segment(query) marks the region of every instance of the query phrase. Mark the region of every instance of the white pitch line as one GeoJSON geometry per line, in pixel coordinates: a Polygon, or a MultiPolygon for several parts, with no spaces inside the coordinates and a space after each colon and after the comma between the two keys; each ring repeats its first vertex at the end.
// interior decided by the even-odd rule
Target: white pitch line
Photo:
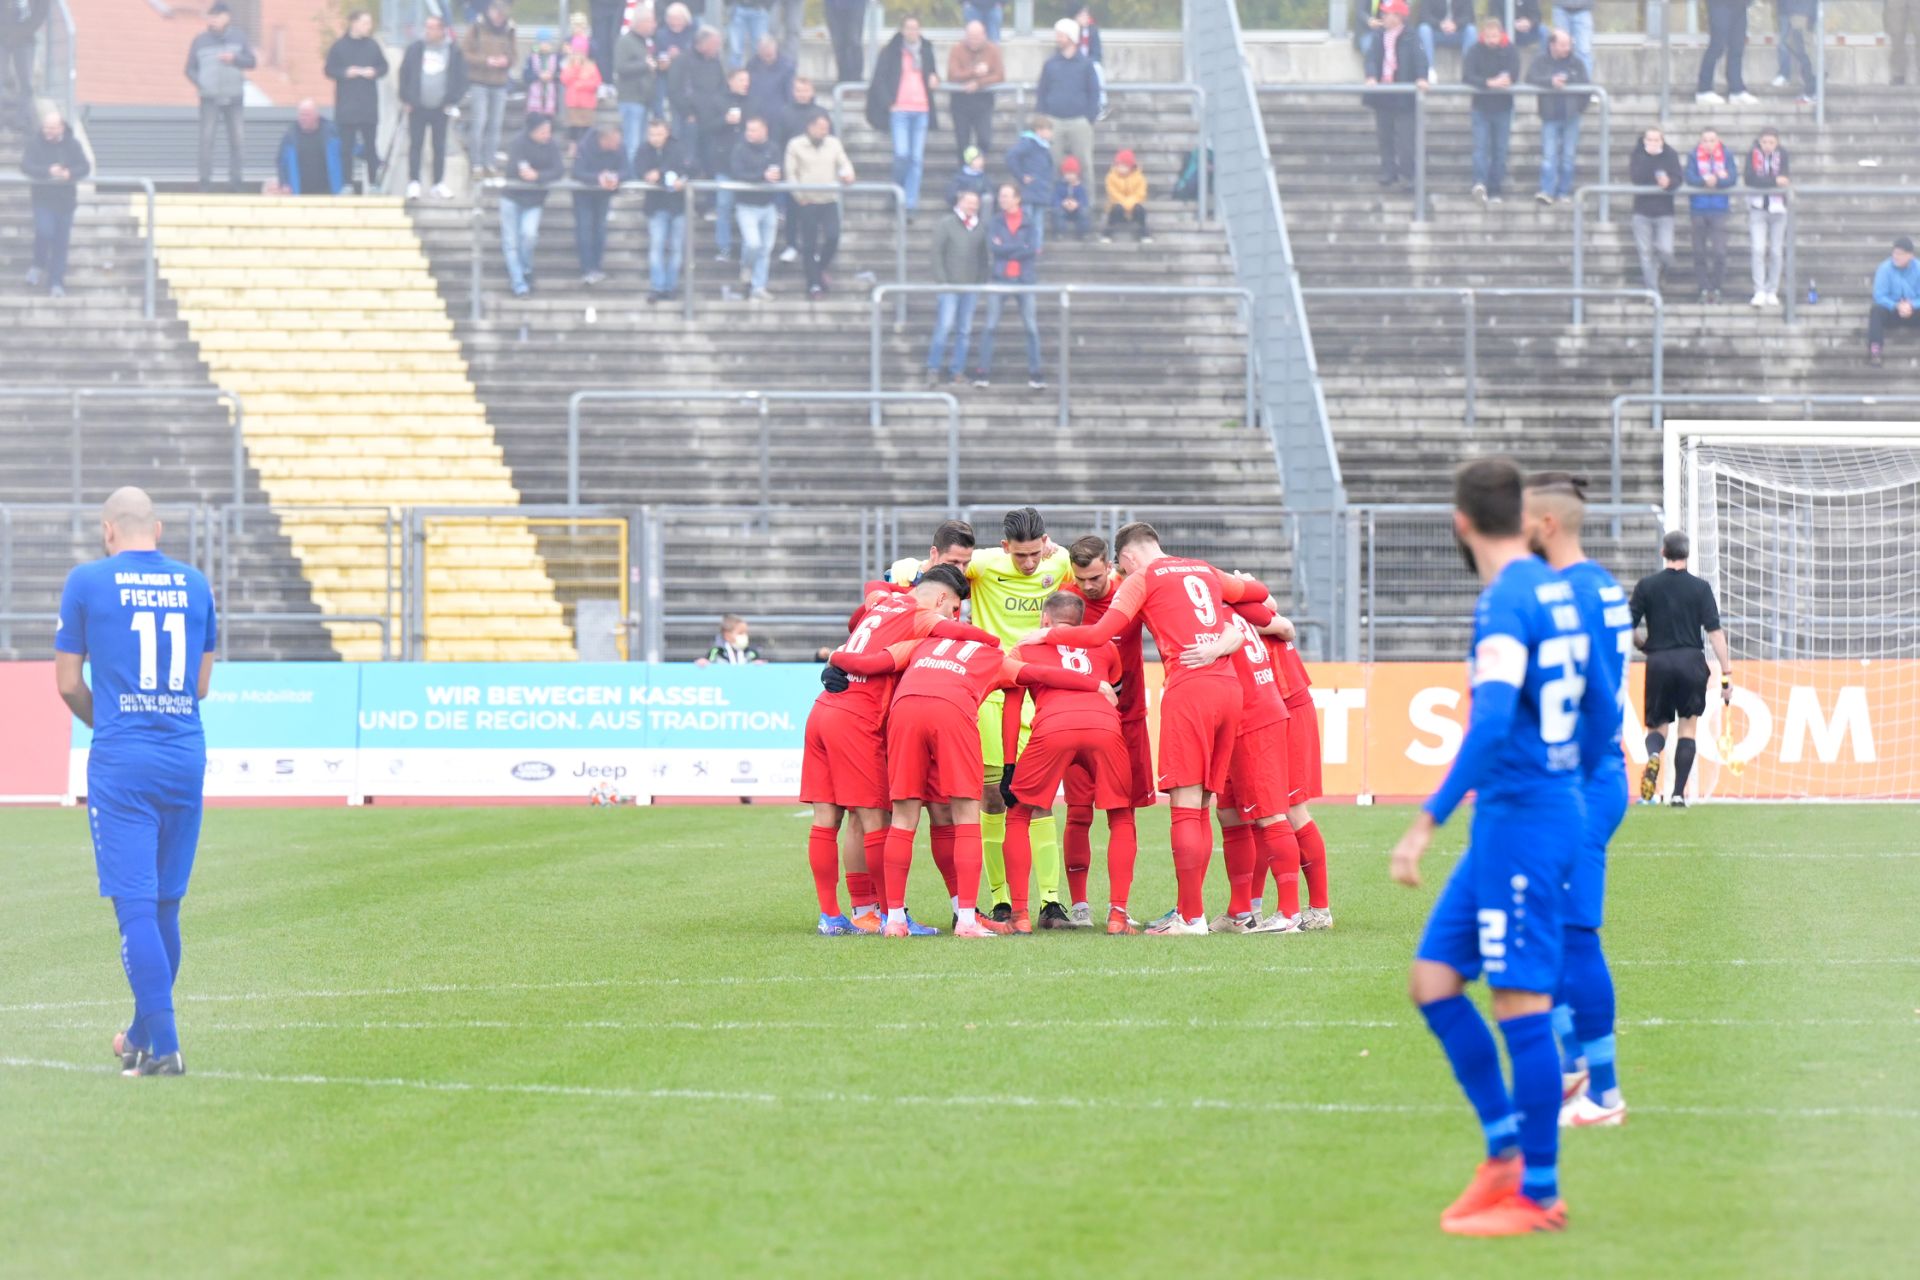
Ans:
{"type": "MultiPolygon", "coordinates": [[[[277,1074],[197,1069],[187,1078],[256,1084],[567,1097],[588,1099],[732,1104],[927,1108],[944,1109],[1026,1109],[1178,1112],[1185,1111],[1221,1111],[1246,1114],[1453,1115],[1460,1112],[1460,1106],[1262,1100],[1074,1097],[1043,1098],[1024,1095],[888,1096],[830,1091],[772,1092],[523,1083],[277,1074]]],[[[1920,1120],[1920,1109],[1869,1106],[1769,1107],[1656,1105],[1635,1106],[1638,1114],[1714,1118],[1828,1119],[1849,1118],[1920,1120]]],[[[0,1057],[0,1067],[96,1075],[114,1074],[113,1066],[34,1058],[0,1057]]]]}

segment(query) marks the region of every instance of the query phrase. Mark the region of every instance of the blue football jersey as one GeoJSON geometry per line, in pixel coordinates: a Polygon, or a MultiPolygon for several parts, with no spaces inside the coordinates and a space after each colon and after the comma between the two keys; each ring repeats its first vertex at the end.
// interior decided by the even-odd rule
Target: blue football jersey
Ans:
{"type": "MultiPolygon", "coordinates": [[[[1605,568],[1594,560],[1582,560],[1561,572],[1571,586],[1590,644],[1589,679],[1601,682],[1615,694],[1604,730],[1604,744],[1597,753],[1589,750],[1583,763],[1588,774],[1605,769],[1624,770],[1624,754],[1621,739],[1627,696],[1626,672],[1633,648],[1633,622],[1627,593],[1605,568]]],[[[1589,742],[1598,741],[1598,734],[1586,737],[1589,742]]]]}
{"type": "Polygon", "coordinates": [[[216,649],[217,633],[215,603],[207,579],[197,570],[155,551],[127,551],[71,570],[64,587],[55,646],[59,652],[84,655],[89,660],[94,701],[94,752],[118,756],[147,747],[205,749],[196,688],[203,655],[216,649]]]}

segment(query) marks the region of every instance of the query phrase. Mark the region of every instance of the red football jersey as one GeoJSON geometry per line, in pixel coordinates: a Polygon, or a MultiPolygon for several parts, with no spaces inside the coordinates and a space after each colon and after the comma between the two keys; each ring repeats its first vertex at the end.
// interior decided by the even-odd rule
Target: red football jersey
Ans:
{"type": "Polygon", "coordinates": [[[1312,706],[1311,682],[1307,669],[1294,641],[1275,644],[1275,669],[1282,677],[1284,685],[1284,701],[1292,709],[1312,706]]]}
{"type": "MultiPolygon", "coordinates": [[[[1245,642],[1233,656],[1235,672],[1240,681],[1244,703],[1243,716],[1239,730],[1242,735],[1290,719],[1289,713],[1281,697],[1281,687],[1271,663],[1272,651],[1258,631],[1256,623],[1244,615],[1251,608],[1244,604],[1233,606],[1230,616],[1232,624],[1241,631],[1245,642]]],[[[1256,616],[1263,613],[1271,620],[1271,612],[1260,603],[1256,616]]]]}
{"type": "Polygon", "coordinates": [[[1014,685],[1023,662],[1008,656],[995,645],[969,641],[926,639],[893,644],[886,647],[901,675],[895,693],[896,699],[916,696],[940,698],[957,706],[974,717],[988,694],[1014,685]]]}
{"type": "Polygon", "coordinates": [[[1245,599],[1264,600],[1270,593],[1256,581],[1225,576],[1204,561],[1164,555],[1139,574],[1126,577],[1099,624],[1048,630],[1047,642],[1089,648],[1113,641],[1134,619],[1139,619],[1153,635],[1165,666],[1165,686],[1169,691],[1187,681],[1201,679],[1228,681],[1236,679],[1231,663],[1216,662],[1200,668],[1186,668],[1179,659],[1189,649],[1215,640],[1224,628],[1231,625],[1226,605],[1245,599]]]}
{"type": "MultiPolygon", "coordinates": [[[[1124,721],[1145,719],[1147,712],[1144,668],[1143,629],[1137,617],[1111,642],[1120,660],[1120,679],[1116,686],[1119,716],[1124,721]]],[[[1120,583],[1116,580],[1110,583],[1107,594],[1098,600],[1088,599],[1076,584],[1070,584],[1062,589],[1087,601],[1083,625],[1098,624],[1111,607],[1118,593],[1120,583]]]]}
{"type": "MultiPolygon", "coordinates": [[[[934,610],[922,607],[914,595],[885,592],[870,593],[862,611],[856,615],[852,632],[842,651],[848,653],[878,652],[896,643],[919,641],[944,621],[934,610]]],[[[884,723],[897,678],[890,673],[869,676],[849,675],[849,687],[844,693],[820,695],[833,701],[836,707],[849,710],[876,728],[884,723]]]]}
{"type": "MultiPolygon", "coordinates": [[[[1100,693],[1056,688],[1042,688],[1034,691],[1036,711],[1032,727],[1034,735],[1049,729],[1112,726],[1118,724],[1118,712],[1100,693]]],[[[1068,670],[1110,684],[1119,676],[1121,665],[1119,652],[1110,644],[1091,649],[1043,643],[1021,647],[1018,658],[1033,668],[1068,670]]],[[[1021,691],[1010,691],[1007,704],[1013,711],[1002,710],[1003,731],[1017,740],[1019,717],[1017,712],[1021,691]]]]}

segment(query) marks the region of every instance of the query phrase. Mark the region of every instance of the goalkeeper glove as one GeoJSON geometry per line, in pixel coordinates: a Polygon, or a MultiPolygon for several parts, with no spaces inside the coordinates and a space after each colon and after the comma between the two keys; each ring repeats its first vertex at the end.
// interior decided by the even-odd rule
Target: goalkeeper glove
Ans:
{"type": "Polygon", "coordinates": [[[849,688],[850,682],[847,673],[832,665],[826,665],[821,672],[821,683],[829,693],[843,693],[849,688]]]}
{"type": "Polygon", "coordinates": [[[1009,807],[1014,806],[1017,802],[1014,796],[1014,785],[1016,766],[1008,763],[1004,768],[1002,778],[999,784],[999,789],[1003,802],[1009,807]]]}

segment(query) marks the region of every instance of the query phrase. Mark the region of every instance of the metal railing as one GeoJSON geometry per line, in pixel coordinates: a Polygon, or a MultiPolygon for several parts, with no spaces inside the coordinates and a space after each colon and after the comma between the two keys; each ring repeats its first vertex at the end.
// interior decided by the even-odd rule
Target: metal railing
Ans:
{"type": "Polygon", "coordinates": [[[896,329],[904,327],[905,295],[959,293],[989,296],[1052,296],[1060,299],[1059,382],[1057,397],[1057,423],[1062,429],[1070,424],[1071,390],[1072,298],[1077,297],[1214,297],[1235,299],[1248,332],[1244,382],[1244,421],[1250,428],[1256,420],[1256,362],[1253,347],[1254,300],[1250,289],[1230,286],[1134,286],[1063,283],[1014,285],[998,284],[959,286],[943,284],[919,283],[878,285],[873,289],[870,300],[869,385],[872,401],[871,425],[880,425],[882,370],[881,305],[890,293],[899,300],[896,329]]]}
{"type": "Polygon", "coordinates": [[[877,424],[878,406],[884,403],[916,403],[943,406],[947,416],[946,496],[949,507],[958,506],[960,429],[958,399],[946,392],[916,392],[777,390],[732,391],[712,389],[653,389],[645,390],[581,390],[569,396],[567,428],[567,511],[579,507],[581,407],[590,403],[630,403],[695,402],[755,405],[759,411],[758,479],[761,513],[772,509],[771,427],[768,410],[775,403],[822,404],[871,403],[877,424]]]}
{"type": "Polygon", "coordinates": [[[143,319],[152,320],[156,317],[157,269],[153,228],[155,224],[156,192],[155,182],[151,178],[92,175],[78,182],[42,182],[18,173],[0,173],[0,184],[31,187],[44,186],[66,187],[72,189],[89,186],[97,190],[118,188],[143,192],[145,202],[145,218],[142,226],[144,251],[143,274],[143,319]]]}
{"type": "MultiPolygon", "coordinates": [[[[1472,96],[1485,92],[1466,85],[1430,85],[1423,90],[1412,84],[1348,84],[1257,84],[1256,93],[1265,96],[1298,96],[1414,95],[1414,130],[1413,223],[1429,221],[1427,170],[1428,164],[1428,97],[1472,96]]],[[[1504,91],[1515,95],[1562,96],[1586,95],[1599,103],[1599,141],[1597,164],[1601,185],[1611,183],[1612,99],[1604,87],[1596,85],[1570,86],[1558,89],[1519,84],[1504,91]]],[[[1603,205],[1602,222],[1609,218],[1603,205]]]]}
{"type": "Polygon", "coordinates": [[[1902,215],[1910,215],[1915,204],[1920,203],[1920,186],[1874,185],[1854,186],[1819,186],[1791,187],[1780,193],[1786,196],[1786,239],[1781,275],[1781,287],[1784,292],[1783,311],[1785,322],[1791,325],[1798,323],[1799,292],[1796,286],[1798,213],[1796,207],[1801,200],[1841,197],[1878,196],[1898,196],[1909,202],[1902,215]]]}
{"type": "MultiPolygon", "coordinates": [[[[1469,424],[1476,422],[1477,338],[1477,298],[1530,298],[1560,300],[1570,297],[1648,301],[1653,313],[1651,386],[1656,396],[1664,390],[1664,301],[1658,293],[1643,289],[1592,289],[1572,290],[1538,287],[1323,287],[1302,288],[1304,296],[1367,298],[1453,297],[1462,303],[1464,314],[1463,359],[1465,406],[1464,420],[1469,424]]],[[[1618,471],[1618,446],[1616,441],[1614,463],[1618,471]]]]}
{"type": "MultiPolygon", "coordinates": [[[[751,183],[714,179],[689,179],[670,192],[682,196],[684,207],[681,240],[682,262],[681,289],[683,317],[689,321],[695,318],[695,284],[698,256],[694,242],[694,230],[697,225],[695,200],[698,193],[728,191],[786,194],[831,192],[837,195],[889,194],[894,214],[894,262],[896,279],[904,283],[907,267],[907,214],[904,190],[897,183],[857,182],[849,184],[751,183]]],[[[470,218],[469,318],[478,324],[484,317],[484,287],[482,244],[482,225],[491,206],[476,198],[470,218]]],[[[606,189],[567,180],[552,184],[506,183],[483,188],[481,193],[492,193],[504,199],[508,190],[604,193],[606,189]]],[[[671,191],[660,184],[632,181],[620,183],[613,193],[671,191]]]]}
{"type": "MultiPolygon", "coordinates": [[[[1108,98],[1154,94],[1183,96],[1189,99],[1198,133],[1197,145],[1202,159],[1197,171],[1196,212],[1202,222],[1209,220],[1212,210],[1207,158],[1211,151],[1205,91],[1197,84],[1173,82],[1108,82],[1103,87],[1108,98]]],[[[868,86],[856,83],[836,84],[832,92],[830,113],[836,133],[844,134],[843,119],[845,103],[853,96],[865,97],[868,86]]],[[[1013,98],[1016,112],[1024,112],[1029,95],[1037,95],[1037,83],[1002,83],[982,91],[1013,98]]],[[[943,83],[935,90],[955,94],[965,91],[943,83]]],[[[1092,183],[1093,174],[1085,177],[1092,183]]]]}
{"type": "Polygon", "coordinates": [[[64,401],[71,405],[69,421],[69,496],[72,504],[82,504],[84,450],[81,405],[91,401],[139,401],[148,400],[207,401],[226,404],[231,418],[231,446],[230,451],[232,500],[237,504],[245,502],[246,462],[244,440],[244,413],[240,396],[217,387],[150,386],[146,387],[63,387],[0,385],[0,404],[10,399],[64,401]]]}

